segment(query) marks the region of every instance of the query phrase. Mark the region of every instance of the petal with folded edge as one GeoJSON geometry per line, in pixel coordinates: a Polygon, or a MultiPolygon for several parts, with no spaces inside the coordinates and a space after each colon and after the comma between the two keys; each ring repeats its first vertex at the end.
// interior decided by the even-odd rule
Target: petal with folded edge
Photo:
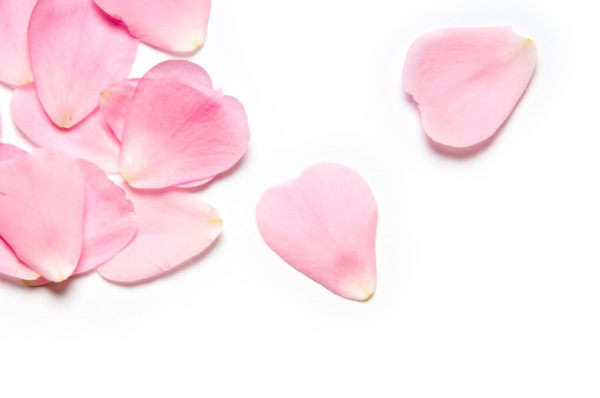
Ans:
{"type": "Polygon", "coordinates": [[[86,187],[86,197],[83,236],[83,247],[80,259],[74,274],[84,273],[97,267],[111,258],[130,242],[137,230],[137,225],[133,218],[133,204],[125,198],[125,192],[113,183],[100,168],[89,162],[78,159],[77,164],[85,179],[86,187]]]}
{"type": "Polygon", "coordinates": [[[137,46],[137,40],[133,39],[122,26],[107,16],[90,0],[39,0],[33,11],[29,28],[29,39],[31,62],[39,97],[44,109],[52,121],[61,128],[70,128],[88,116],[98,105],[98,96],[105,87],[126,77],[135,57],[137,46]]]}
{"type": "MultiPolygon", "coordinates": [[[[137,188],[163,188],[171,186],[198,186],[230,168],[238,162],[247,149],[249,137],[249,129],[246,115],[243,107],[235,98],[221,95],[222,92],[199,86],[193,87],[187,84],[171,80],[148,78],[144,77],[139,82],[132,99],[124,130],[120,158],[121,173],[131,186],[137,188]]],[[[152,69],[148,74],[152,77],[152,69]]]]}
{"type": "Polygon", "coordinates": [[[94,0],[105,12],[115,18],[123,21],[127,26],[129,31],[133,36],[146,43],[162,50],[174,53],[187,53],[195,51],[203,45],[205,39],[211,4],[211,0],[180,0],[176,1],[168,0],[94,0]]]}
{"type": "MultiPolygon", "coordinates": [[[[100,108],[106,120],[119,140],[121,141],[125,122],[125,118],[129,110],[130,103],[138,83],[139,79],[128,79],[116,83],[104,90],[101,94],[100,108]]],[[[144,77],[159,80],[173,80],[185,83],[193,87],[207,87],[212,88],[212,82],[208,74],[203,68],[196,64],[188,61],[180,60],[170,60],[161,63],[152,68],[144,77]]]]}
{"type": "Polygon", "coordinates": [[[36,146],[62,151],[74,158],[84,159],[95,163],[107,172],[119,172],[118,161],[120,144],[105,121],[101,112],[97,109],[80,123],[68,130],[59,128],[48,118],[39,101],[35,91],[35,84],[20,87],[15,90],[11,102],[11,108],[14,121],[23,134],[29,138],[36,146]]]}
{"type": "Polygon", "coordinates": [[[406,91],[411,94],[419,107],[424,130],[433,141],[444,146],[455,148],[468,148],[483,142],[493,136],[511,113],[528,85],[536,66],[536,49],[532,41],[517,35],[508,27],[491,28],[452,28],[435,31],[425,35],[415,41],[408,51],[403,71],[403,84],[406,91]]]}
{"type": "Polygon", "coordinates": [[[322,163],[311,166],[302,172],[298,179],[277,185],[265,191],[258,203],[256,211],[257,225],[262,236],[269,247],[290,265],[336,294],[348,299],[363,301],[371,297],[376,288],[376,266],[375,243],[378,210],[374,197],[368,185],[356,172],[344,166],[330,163],[322,163]]]}
{"type": "Polygon", "coordinates": [[[200,254],[213,243],[222,230],[222,220],[214,208],[196,198],[193,194],[174,190],[156,191],[136,191],[123,183],[122,187],[126,192],[128,199],[132,201],[134,206],[134,218],[138,224],[138,231],[131,243],[111,259],[97,269],[104,278],[113,282],[129,284],[149,280],[177,267],[200,254]]]}
{"type": "Polygon", "coordinates": [[[83,223],[85,199],[85,185],[83,176],[75,162],[65,154],[44,149],[38,149],[26,155],[10,160],[0,161],[0,235],[13,250],[20,260],[33,270],[50,281],[59,282],[68,278],[76,268],[81,253],[83,238],[83,223]]]}
{"type": "Polygon", "coordinates": [[[31,14],[37,0],[1,0],[0,6],[0,81],[11,86],[16,86],[29,83],[33,81],[33,74],[30,67],[27,30],[31,14]]]}

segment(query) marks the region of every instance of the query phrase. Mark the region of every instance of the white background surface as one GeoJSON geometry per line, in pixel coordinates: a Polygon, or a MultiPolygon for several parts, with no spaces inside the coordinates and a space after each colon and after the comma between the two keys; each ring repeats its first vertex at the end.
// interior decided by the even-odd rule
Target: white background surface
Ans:
{"type": "MultiPolygon", "coordinates": [[[[599,56],[597,15],[584,0],[559,1],[517,0],[478,1],[214,0],[206,46],[190,58],[208,70],[216,85],[245,104],[252,132],[250,151],[235,171],[198,192],[198,196],[219,209],[226,225],[220,240],[200,261],[153,283],[132,287],[113,286],[94,273],[60,287],[31,289],[0,282],[0,396],[5,397],[470,397],[600,397],[600,211],[599,56]],[[518,34],[534,39],[538,49],[538,68],[528,90],[509,122],[489,147],[469,158],[454,158],[434,151],[424,137],[416,108],[407,100],[400,83],[404,56],[412,40],[429,31],[447,26],[512,26],[518,34]],[[255,225],[254,207],[264,188],[295,177],[309,164],[321,161],[338,161],[358,171],[372,187],[380,208],[378,235],[378,290],[368,303],[356,303],[339,298],[289,267],[264,245],[255,225]]],[[[0,86],[0,101],[5,141],[26,145],[14,128],[9,111],[10,90],[0,86]]],[[[131,76],[138,77],[156,63],[173,57],[141,45],[131,76]]]]}

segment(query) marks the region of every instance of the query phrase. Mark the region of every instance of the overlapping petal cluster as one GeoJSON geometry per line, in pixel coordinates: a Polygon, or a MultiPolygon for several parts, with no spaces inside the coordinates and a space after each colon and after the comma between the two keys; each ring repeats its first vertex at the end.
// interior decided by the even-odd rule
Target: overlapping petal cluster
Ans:
{"type": "Polygon", "coordinates": [[[12,116],[18,128],[38,149],[29,153],[8,144],[0,144],[0,274],[33,285],[64,281],[72,276],[97,269],[104,278],[119,283],[133,283],[151,279],[173,269],[200,254],[218,237],[223,226],[218,211],[182,188],[201,186],[234,165],[245,154],[249,139],[249,128],[244,108],[237,100],[214,88],[206,71],[190,61],[164,61],[139,79],[126,79],[139,45],[134,36],[157,47],[174,52],[187,52],[199,47],[204,39],[211,1],[145,2],[119,2],[83,0],[39,0],[20,4],[10,1],[2,4],[4,23],[0,29],[0,49],[14,47],[18,56],[14,62],[0,63],[0,80],[15,89],[11,103],[12,116]],[[116,186],[105,173],[120,173],[126,181],[116,186]],[[151,28],[153,15],[160,15],[162,31],[151,28]]]}

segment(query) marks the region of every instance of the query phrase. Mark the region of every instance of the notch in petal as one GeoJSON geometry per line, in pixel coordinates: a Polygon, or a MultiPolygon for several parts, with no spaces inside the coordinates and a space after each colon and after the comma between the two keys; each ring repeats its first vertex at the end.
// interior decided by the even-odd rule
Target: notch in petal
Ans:
{"type": "Polygon", "coordinates": [[[74,161],[65,154],[44,149],[40,149],[14,159],[0,162],[0,235],[13,250],[20,260],[37,273],[53,282],[60,282],[68,278],[76,268],[81,253],[85,196],[85,184],[82,175],[74,161]]]}
{"type": "Polygon", "coordinates": [[[344,166],[330,163],[312,165],[302,172],[298,179],[272,187],[264,192],[257,205],[256,216],[259,231],[269,247],[290,265],[336,294],[348,299],[364,301],[370,298],[376,288],[376,266],[375,243],[378,210],[374,197],[368,185],[356,172],[344,166]]]}
{"type": "Polygon", "coordinates": [[[509,116],[527,87],[535,69],[536,63],[536,49],[532,41],[515,34],[510,27],[492,28],[453,28],[434,31],[416,40],[409,49],[403,71],[403,83],[405,91],[412,95],[420,109],[423,128],[431,140],[443,146],[455,148],[470,148],[491,138],[509,116]]]}
{"type": "Polygon", "coordinates": [[[105,12],[115,18],[124,22],[133,36],[150,45],[165,51],[173,53],[191,53],[202,46],[205,39],[211,5],[211,0],[179,0],[175,2],[171,0],[94,0],[105,12]]]}
{"type": "Polygon", "coordinates": [[[36,0],[1,0],[0,6],[0,81],[10,86],[17,86],[29,83],[33,81],[33,75],[30,64],[27,31],[32,11],[36,3],[36,0]]]}
{"type": "Polygon", "coordinates": [[[120,144],[112,132],[99,109],[94,110],[87,118],[69,130],[59,128],[51,121],[44,111],[35,91],[35,84],[20,87],[15,90],[11,102],[11,107],[13,118],[20,131],[37,146],[64,152],[72,157],[87,160],[97,164],[107,172],[119,172],[118,163],[120,144]]]}
{"type": "Polygon", "coordinates": [[[126,192],[127,196],[134,204],[134,218],[138,225],[138,231],[131,243],[97,270],[104,278],[114,282],[128,284],[150,280],[172,270],[201,253],[211,245],[221,232],[223,222],[215,209],[196,198],[193,194],[174,190],[158,191],[135,191],[123,183],[122,187],[126,192]]]}
{"type": "Polygon", "coordinates": [[[32,14],[29,26],[29,42],[32,67],[41,104],[52,121],[61,128],[70,128],[88,116],[98,105],[98,95],[106,87],[125,78],[134,60],[138,42],[129,35],[126,30],[99,10],[91,0],[38,0],[32,14]]]}

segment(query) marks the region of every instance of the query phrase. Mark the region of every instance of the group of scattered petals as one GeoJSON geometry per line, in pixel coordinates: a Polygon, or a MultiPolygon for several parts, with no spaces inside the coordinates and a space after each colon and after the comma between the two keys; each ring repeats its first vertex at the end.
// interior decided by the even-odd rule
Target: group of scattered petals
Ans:
{"type": "MultiPolygon", "coordinates": [[[[10,108],[17,127],[39,148],[29,153],[8,144],[0,144],[0,274],[35,285],[57,282],[96,269],[106,279],[121,283],[134,283],[156,277],[197,256],[217,238],[223,225],[217,211],[184,189],[204,185],[237,163],[246,151],[250,133],[243,105],[213,87],[210,77],[199,65],[183,60],[162,62],[137,79],[126,79],[140,41],[176,55],[195,51],[204,43],[211,0],[4,0],[0,5],[0,81],[15,89],[10,108]],[[104,173],[120,173],[124,181],[116,186],[104,173]]],[[[490,139],[510,115],[529,83],[537,63],[534,43],[517,35],[509,28],[460,28],[434,31],[416,40],[408,51],[403,73],[403,86],[419,106],[424,130],[432,141],[444,148],[473,148],[490,139]]],[[[375,198],[366,182],[354,171],[339,164],[325,163],[309,166],[298,179],[266,189],[256,208],[257,227],[268,246],[286,262],[337,295],[361,302],[370,298],[376,287],[376,235],[378,211],[375,198]]]]}
{"type": "Polygon", "coordinates": [[[12,116],[19,130],[38,148],[29,153],[9,144],[0,144],[0,272],[5,278],[21,280],[32,286],[61,281],[95,269],[106,279],[120,283],[134,283],[154,278],[199,255],[219,236],[223,222],[215,209],[184,189],[205,184],[237,163],[246,151],[249,139],[248,123],[242,104],[212,87],[211,78],[199,65],[183,60],[162,62],[138,79],[126,79],[135,57],[139,40],[171,53],[190,53],[204,43],[211,0],[168,1],[8,0],[0,5],[0,51],[7,51],[0,62],[0,81],[15,89],[11,103],[12,116]],[[125,181],[117,185],[105,173],[120,173],[125,181]]]}

